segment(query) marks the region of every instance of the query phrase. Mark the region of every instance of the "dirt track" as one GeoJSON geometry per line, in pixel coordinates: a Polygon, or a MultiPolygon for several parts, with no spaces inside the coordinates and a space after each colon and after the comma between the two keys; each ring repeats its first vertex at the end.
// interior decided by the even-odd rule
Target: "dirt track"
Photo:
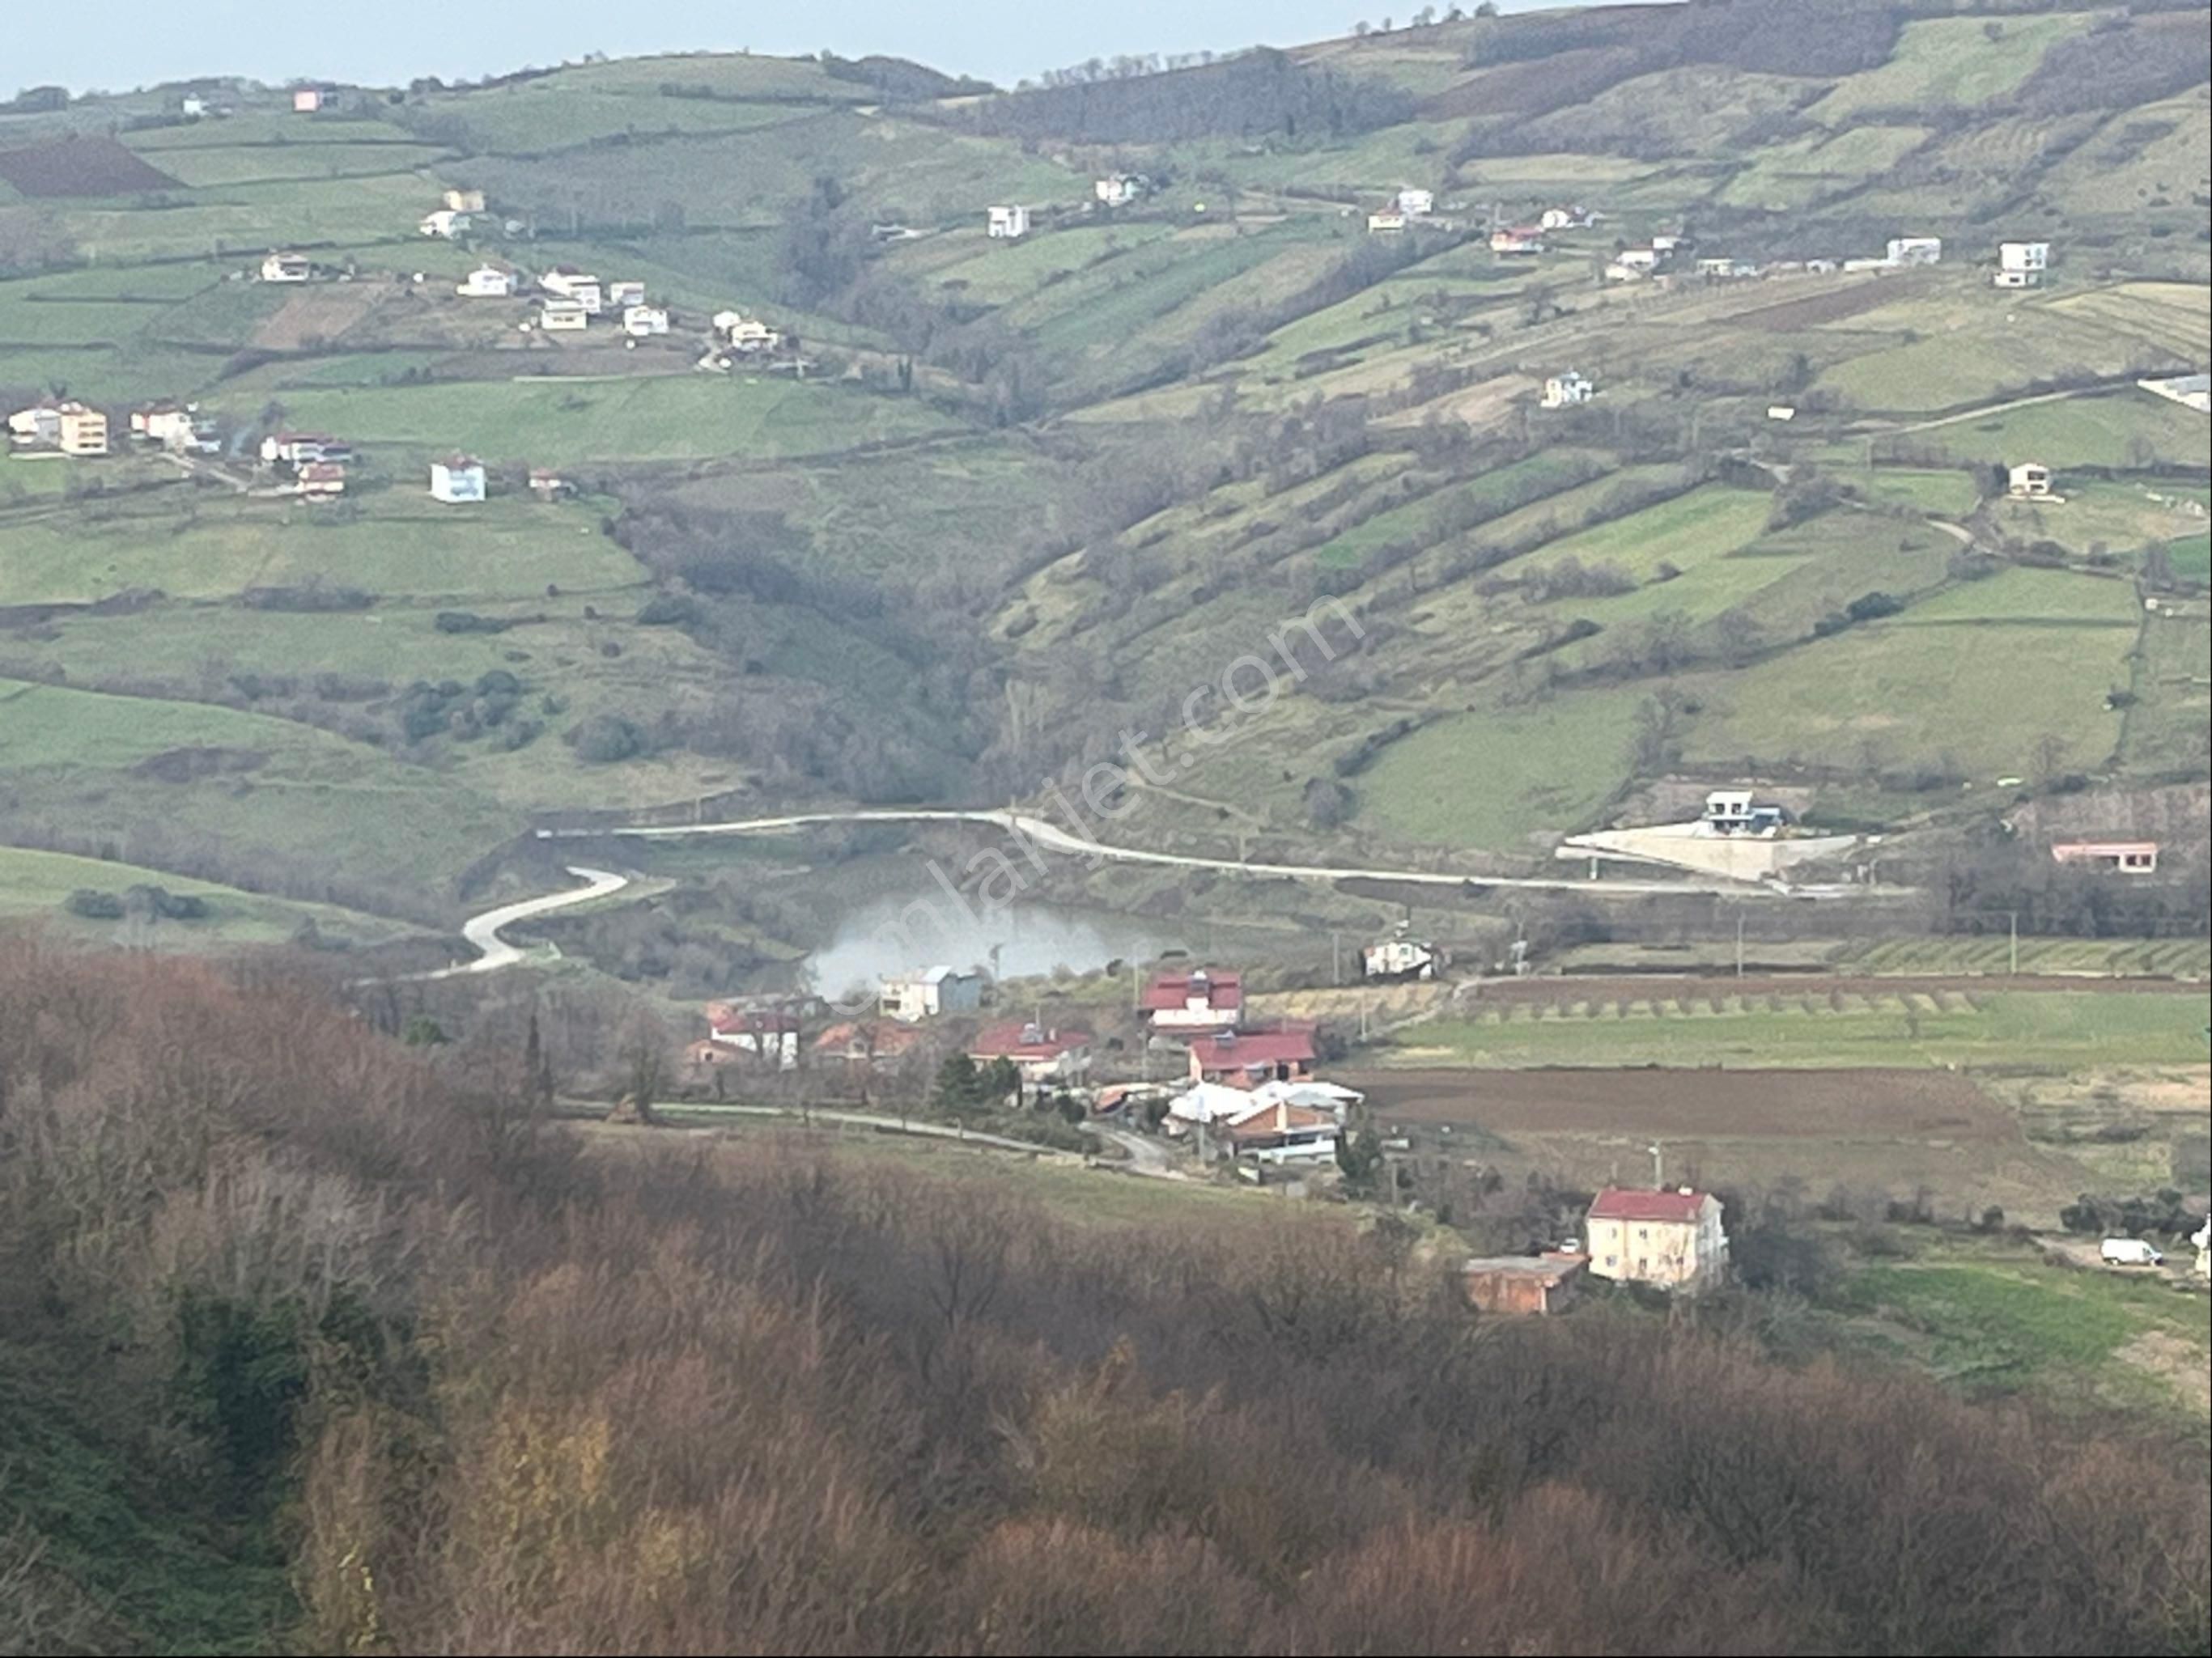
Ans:
{"type": "Polygon", "coordinates": [[[1364,1092],[1383,1122],[1467,1125],[1499,1133],[1631,1133],[1663,1138],[1909,1139],[1990,1142],[2016,1139],[2017,1129],[2005,1111],[1961,1076],[1928,1070],[1753,1070],[1571,1069],[1492,1071],[1441,1068],[1342,1072],[1337,1079],[1364,1092]]]}

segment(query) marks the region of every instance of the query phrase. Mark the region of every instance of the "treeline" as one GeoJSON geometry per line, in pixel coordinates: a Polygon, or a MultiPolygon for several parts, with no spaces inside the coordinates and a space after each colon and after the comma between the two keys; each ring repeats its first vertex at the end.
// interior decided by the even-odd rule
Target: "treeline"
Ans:
{"type": "Polygon", "coordinates": [[[1084,80],[1004,94],[951,114],[948,118],[969,131],[992,137],[1097,143],[1167,143],[1217,136],[1346,137],[1409,120],[1416,109],[1413,97],[1389,83],[1303,64],[1282,52],[1262,48],[1212,63],[1163,73],[1084,80]]]}
{"type": "Polygon", "coordinates": [[[1477,1321],[1407,1228],[1196,1215],[1126,1233],[1056,1218],[988,1182],[717,1142],[631,1140],[604,1157],[543,1121],[557,1042],[410,1049],[318,998],[286,969],[70,956],[13,944],[0,954],[0,1363],[44,1389],[0,1388],[0,1429],[19,1450],[0,1497],[0,1646],[439,1652],[2202,1652],[2212,1514],[2202,1451],[2138,1439],[2124,1419],[2046,1420],[1873,1367],[1777,1363],[1753,1335],[1784,1303],[1721,1302],[1678,1321],[1601,1303],[1563,1321],[1477,1321]],[[132,1532],[88,1527],[93,1446],[140,1499],[132,1532]],[[40,1500],[64,1464],[85,1479],[70,1505],[40,1500]],[[145,1550],[134,1577],[105,1550],[145,1550]]]}

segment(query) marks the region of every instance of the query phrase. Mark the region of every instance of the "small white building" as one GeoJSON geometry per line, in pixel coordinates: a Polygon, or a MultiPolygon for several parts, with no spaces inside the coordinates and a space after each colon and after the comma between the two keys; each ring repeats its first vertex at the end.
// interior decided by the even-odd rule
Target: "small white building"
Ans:
{"type": "Polygon", "coordinates": [[[618,279],[606,284],[605,289],[605,303],[611,309],[619,310],[644,304],[647,299],[646,283],[642,281],[635,279],[618,279]]]}
{"type": "Polygon", "coordinates": [[[1715,1197],[1683,1186],[1668,1192],[1605,1188],[1592,1203],[1586,1219],[1589,1270],[1596,1277],[1689,1292],[1719,1282],[1726,1274],[1728,1244],[1722,1222],[1722,1206],[1715,1197]]]}
{"type": "Polygon", "coordinates": [[[1794,421],[1797,414],[1797,410],[1794,405],[1782,404],[1768,405],[1765,412],[1767,419],[1773,422],[1787,422],[1794,421]]]}
{"type": "Polygon", "coordinates": [[[580,301],[568,298],[549,297],[541,301],[538,316],[539,327],[545,331],[582,331],[587,329],[591,313],[580,301]]]}
{"type": "Polygon", "coordinates": [[[1539,217],[1539,228],[1547,231],[1585,228],[1592,223],[1594,216],[1588,210],[1578,205],[1570,206],[1555,206],[1546,209],[1539,217]]]}
{"type": "Polygon", "coordinates": [[[1396,192],[1395,205],[1400,214],[1411,217],[1425,217],[1434,212],[1434,196],[1432,191],[1422,188],[1405,187],[1396,192]]]}
{"type": "Polygon", "coordinates": [[[781,333],[759,319],[747,317],[734,309],[716,313],[711,322],[716,331],[724,335],[732,350],[749,355],[772,351],[781,345],[781,333]]]}
{"type": "Polygon", "coordinates": [[[445,209],[457,213],[477,214],[483,212],[486,207],[484,191],[475,189],[448,188],[443,193],[442,199],[445,209]]]}
{"type": "Polygon", "coordinates": [[[1595,387],[1593,383],[1577,371],[1571,369],[1546,380],[1540,406],[1546,409],[1557,409],[1588,403],[1595,397],[1595,387]]]}
{"type": "Polygon", "coordinates": [[[2049,263],[2050,245],[2046,242],[2006,242],[1999,244],[1999,268],[1992,276],[1993,285],[2004,288],[2028,288],[2040,286],[2049,263]]]}
{"type": "Polygon", "coordinates": [[[426,216],[418,224],[418,232],[423,235],[447,240],[453,240],[468,233],[473,220],[469,214],[447,208],[442,208],[426,216]]]}
{"type": "Polygon", "coordinates": [[[207,452],[221,446],[210,424],[199,416],[197,404],[159,403],[132,410],[129,419],[132,436],[177,452],[207,452]]]}
{"type": "Polygon", "coordinates": [[[540,276],[538,285],[542,290],[555,296],[571,300],[582,306],[588,314],[596,314],[602,310],[605,303],[602,286],[596,276],[565,265],[555,267],[540,276]]]}
{"type": "Polygon", "coordinates": [[[320,88],[301,88],[295,90],[292,95],[292,107],[295,112],[311,113],[319,112],[330,106],[333,100],[333,94],[320,88]]]}
{"type": "Polygon", "coordinates": [[[623,314],[623,331],[633,339],[668,333],[670,326],[669,313],[664,308],[636,303],[626,307],[623,314]]]}
{"type": "Polygon", "coordinates": [[[198,95],[187,94],[181,99],[179,105],[179,113],[187,120],[198,120],[204,118],[206,112],[205,100],[198,95]]]}
{"type": "Polygon", "coordinates": [[[1016,239],[1025,235],[1030,228],[1030,215],[1026,206],[1019,204],[990,206],[987,215],[987,233],[991,239],[1016,239]]]}
{"type": "Polygon", "coordinates": [[[980,1008],[984,980],[981,973],[961,972],[941,963],[915,973],[886,978],[882,982],[878,1009],[882,1016],[909,1023],[944,1014],[973,1011],[980,1008]]]}
{"type": "Polygon", "coordinates": [[[1366,220],[1367,229],[1370,234],[1393,234],[1404,232],[1407,227],[1407,217],[1403,212],[1394,210],[1386,210],[1370,214],[1366,220]]]}
{"type": "Polygon", "coordinates": [[[58,446],[60,426],[60,404],[49,399],[11,413],[7,419],[8,430],[11,441],[21,446],[55,447],[58,446]]]}
{"type": "Polygon", "coordinates": [[[514,280],[511,272],[487,264],[472,270],[456,288],[456,293],[464,297],[509,297],[514,294],[514,280]]]}
{"type": "Polygon", "coordinates": [[[2012,498],[2031,500],[2049,499],[2052,497],[2052,476],[2049,468],[2042,464],[2030,462],[2010,466],[2008,470],[2008,494],[2012,498]]]}
{"type": "Polygon", "coordinates": [[[1143,174],[1114,173],[1094,180],[1094,194],[1097,201],[1110,208],[1127,205],[1141,198],[1149,189],[1149,181],[1143,174]]]}
{"type": "Polygon", "coordinates": [[[312,263],[306,256],[289,252],[270,252],[261,264],[259,276],[264,282],[306,282],[312,276],[312,263]]]}
{"type": "Polygon", "coordinates": [[[1362,969],[1365,977],[1381,980],[1430,980],[1435,976],[1438,954],[1434,945],[1425,941],[1399,938],[1364,946],[1362,952],[1362,969]]]}
{"type": "Polygon", "coordinates": [[[1936,264],[1941,261],[1942,243],[1940,237],[1909,236],[1891,239],[1887,244],[1887,263],[1893,266],[1914,266],[1936,264]]]}
{"type": "Polygon", "coordinates": [[[486,480],[483,465],[472,458],[457,455],[433,463],[430,469],[430,493],[434,499],[449,503],[477,503],[486,500],[486,480]]]}
{"type": "Polygon", "coordinates": [[[1616,282],[1627,282],[1647,280],[1651,276],[1650,266],[1631,263],[1623,258],[1609,262],[1603,270],[1606,281],[1616,282]]]}

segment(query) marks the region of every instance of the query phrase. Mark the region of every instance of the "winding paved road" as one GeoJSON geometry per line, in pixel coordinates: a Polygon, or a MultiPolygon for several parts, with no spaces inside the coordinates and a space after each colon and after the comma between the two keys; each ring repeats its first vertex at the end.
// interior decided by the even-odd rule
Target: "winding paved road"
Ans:
{"type": "Polygon", "coordinates": [[[580,866],[568,866],[566,872],[588,883],[585,887],[563,890],[510,903],[467,919],[463,926],[464,938],[479,951],[478,960],[410,976],[420,980],[439,980],[466,975],[495,972],[526,961],[524,952],[499,936],[505,926],[538,914],[567,908],[612,894],[630,884],[630,877],[619,873],[580,866]]]}
{"type": "Polygon", "coordinates": [[[1644,896],[1691,893],[1743,896],[1835,896],[1856,889],[1819,887],[1784,888],[1733,881],[1655,881],[1500,877],[1398,869],[1351,867],[1246,861],[1160,852],[1114,845],[1069,832],[1042,818],[1005,809],[946,809],[871,810],[811,813],[696,824],[623,827],[603,829],[538,829],[539,839],[621,837],[653,839],[781,832],[815,826],[860,823],[965,823],[991,825],[1020,835],[1039,847],[1063,854],[1260,877],[1331,882],[1364,879],[1453,887],[1470,885],[1518,890],[1577,892],[1605,896],[1644,896]]]}

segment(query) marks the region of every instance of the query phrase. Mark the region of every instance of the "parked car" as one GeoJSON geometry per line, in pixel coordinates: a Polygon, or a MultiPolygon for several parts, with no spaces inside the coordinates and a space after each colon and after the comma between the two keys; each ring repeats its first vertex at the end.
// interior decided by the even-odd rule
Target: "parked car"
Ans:
{"type": "Polygon", "coordinates": [[[2100,1257],[2105,1263],[2119,1266],[2154,1266],[2163,1264],[2163,1254],[2149,1243],[2133,1238],[2106,1238],[2100,1244],[2100,1257]]]}

